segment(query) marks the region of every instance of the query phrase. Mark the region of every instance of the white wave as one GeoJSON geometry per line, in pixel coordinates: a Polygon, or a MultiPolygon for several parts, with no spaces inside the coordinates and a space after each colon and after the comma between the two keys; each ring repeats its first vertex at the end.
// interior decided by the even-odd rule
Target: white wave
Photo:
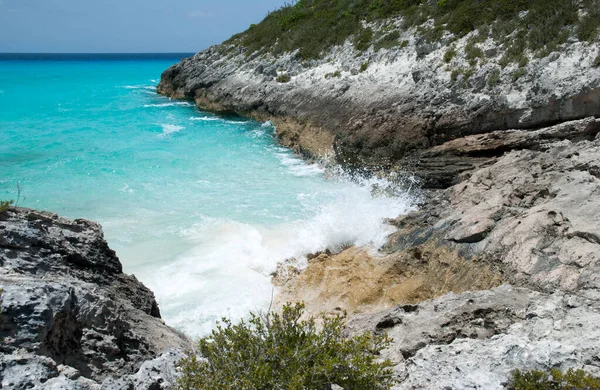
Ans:
{"type": "Polygon", "coordinates": [[[288,150],[287,153],[276,153],[275,156],[279,159],[282,164],[288,168],[289,172],[295,176],[313,176],[321,174],[324,172],[324,169],[317,164],[309,164],[297,157],[291,154],[288,150]]]}
{"type": "Polygon", "coordinates": [[[119,86],[119,88],[129,89],[133,90],[140,89],[150,89],[155,90],[156,88],[156,86],[144,85],[126,85],[124,86],[119,86]]]}
{"type": "Polygon", "coordinates": [[[163,134],[166,135],[181,131],[181,130],[185,129],[185,127],[171,124],[161,124],[161,126],[163,130],[163,134]]]}
{"type": "Polygon", "coordinates": [[[145,108],[154,107],[163,107],[182,106],[192,106],[192,104],[188,102],[177,101],[177,102],[162,103],[156,104],[145,104],[144,106],[145,108]]]}
{"type": "Polygon", "coordinates": [[[189,120],[192,121],[216,121],[220,120],[220,118],[212,117],[190,117],[189,120]]]}
{"type": "Polygon", "coordinates": [[[156,84],[159,83],[160,80],[155,79],[152,79],[149,81],[156,84]]]}
{"type": "MultiPolygon", "coordinates": [[[[195,225],[179,232],[185,239],[196,243],[195,247],[179,256],[173,261],[159,268],[143,279],[156,294],[166,322],[195,337],[207,334],[214,326],[215,322],[224,316],[236,321],[249,312],[267,308],[271,295],[272,287],[269,276],[276,268],[277,263],[289,258],[304,259],[307,254],[327,249],[337,252],[349,243],[378,249],[393,230],[384,220],[407,212],[412,204],[406,195],[392,197],[374,195],[373,185],[383,186],[387,184],[378,180],[359,184],[348,182],[341,182],[331,195],[330,199],[305,219],[268,226],[256,225],[221,219],[204,218],[195,225]]],[[[314,199],[315,194],[305,194],[305,200],[314,199]]]]}

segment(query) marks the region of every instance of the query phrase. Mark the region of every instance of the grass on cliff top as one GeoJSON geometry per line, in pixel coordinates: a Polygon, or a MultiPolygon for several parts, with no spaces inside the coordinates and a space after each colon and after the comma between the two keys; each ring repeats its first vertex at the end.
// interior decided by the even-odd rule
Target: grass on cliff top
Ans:
{"type": "Polygon", "coordinates": [[[365,390],[378,390],[389,389],[395,381],[392,376],[392,362],[378,360],[379,351],[388,346],[390,341],[387,337],[377,336],[367,333],[347,339],[341,334],[346,324],[343,316],[323,317],[320,327],[314,318],[303,320],[304,304],[285,304],[281,313],[270,313],[265,316],[252,314],[247,322],[243,321],[236,325],[225,319],[210,336],[200,339],[197,345],[197,351],[202,358],[191,352],[180,362],[182,374],[178,382],[179,389],[188,390],[196,389],[211,390],[237,389],[250,390],[274,390],[278,389],[295,390],[324,390],[334,383],[346,389],[365,390]]]}
{"type": "Polygon", "coordinates": [[[541,55],[548,54],[572,35],[587,41],[598,41],[600,22],[600,0],[439,0],[435,1],[415,0],[297,0],[268,14],[263,21],[232,37],[226,43],[239,44],[247,49],[248,55],[256,52],[278,54],[299,50],[299,56],[303,59],[318,59],[332,46],[341,44],[351,37],[356,48],[362,52],[374,43],[378,49],[403,45],[392,26],[386,26],[381,33],[374,33],[364,22],[383,22],[388,18],[403,16],[403,29],[421,25],[432,18],[433,25],[419,27],[419,33],[428,41],[439,40],[447,32],[459,38],[477,29],[482,37],[492,36],[512,51],[509,57],[529,49],[541,55]],[[581,17],[578,12],[580,2],[582,8],[581,17]]]}
{"type": "Polygon", "coordinates": [[[551,369],[550,372],[545,372],[536,370],[526,371],[515,370],[508,384],[508,390],[600,390],[600,379],[591,376],[587,374],[582,370],[577,370],[569,369],[565,374],[557,369],[551,369]]]}

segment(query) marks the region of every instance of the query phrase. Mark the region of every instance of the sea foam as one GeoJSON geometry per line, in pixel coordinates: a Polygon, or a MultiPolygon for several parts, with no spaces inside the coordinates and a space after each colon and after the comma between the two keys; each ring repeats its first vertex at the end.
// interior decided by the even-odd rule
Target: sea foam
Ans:
{"type": "MultiPolygon", "coordinates": [[[[302,261],[307,254],[328,249],[335,252],[350,244],[364,246],[374,250],[382,245],[393,230],[384,220],[407,212],[412,206],[411,198],[401,190],[390,196],[380,194],[374,189],[391,186],[387,181],[374,179],[353,181],[338,176],[339,186],[327,194],[329,199],[314,210],[307,218],[284,222],[273,225],[249,224],[226,219],[204,217],[190,228],[181,230],[177,233],[198,244],[169,263],[159,268],[148,282],[161,304],[161,310],[168,323],[195,337],[207,334],[222,316],[236,320],[244,317],[248,312],[264,309],[268,306],[273,288],[270,281],[270,275],[281,261],[292,258],[302,261]]],[[[299,201],[314,204],[315,193],[299,194],[299,201]]]]}

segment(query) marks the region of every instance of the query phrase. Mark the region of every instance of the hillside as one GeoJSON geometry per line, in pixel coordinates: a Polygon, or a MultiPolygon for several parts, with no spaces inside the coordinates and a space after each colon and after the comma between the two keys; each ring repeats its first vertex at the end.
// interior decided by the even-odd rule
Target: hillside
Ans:
{"type": "Polygon", "coordinates": [[[432,159],[427,156],[429,148],[463,136],[507,129],[534,129],[570,120],[600,115],[600,59],[597,12],[600,8],[597,1],[576,2],[506,1],[441,1],[433,5],[409,2],[338,1],[300,1],[270,13],[263,22],[166,70],[158,87],[160,93],[176,98],[194,99],[199,107],[212,111],[235,112],[276,123],[281,142],[311,157],[335,156],[336,161],[349,165],[391,167],[417,174],[426,186],[441,188],[457,182],[457,175],[480,164],[486,155],[471,155],[456,151],[432,159]]]}

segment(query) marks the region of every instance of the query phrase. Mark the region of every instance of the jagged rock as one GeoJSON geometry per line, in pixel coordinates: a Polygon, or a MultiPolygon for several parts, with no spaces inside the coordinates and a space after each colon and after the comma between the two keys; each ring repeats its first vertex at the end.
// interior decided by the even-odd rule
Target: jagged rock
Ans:
{"type": "Polygon", "coordinates": [[[132,276],[123,274],[121,265],[115,253],[108,247],[99,224],[85,220],[69,220],[49,213],[11,207],[7,212],[0,214],[0,286],[3,291],[0,321],[0,342],[2,387],[9,389],[29,388],[35,386],[45,388],[94,388],[105,379],[133,374],[148,360],[153,359],[168,349],[187,347],[187,338],[164,324],[152,292],[132,276]]]}
{"type": "MultiPolygon", "coordinates": [[[[392,235],[384,250],[388,253],[409,250],[422,244],[424,240],[439,240],[440,245],[448,245],[467,257],[481,257],[503,269],[505,280],[515,284],[550,292],[558,289],[571,292],[587,289],[600,290],[600,164],[600,140],[572,142],[568,140],[537,145],[538,150],[525,149],[512,151],[463,176],[460,183],[431,195],[432,199],[419,211],[394,222],[401,229],[392,235]]],[[[479,150],[486,145],[468,143],[479,150]]]]}
{"type": "Polygon", "coordinates": [[[492,290],[449,295],[417,305],[402,305],[375,315],[371,314],[354,317],[349,324],[349,333],[368,330],[376,333],[387,332],[392,339],[392,346],[383,354],[396,364],[394,370],[401,382],[394,389],[502,389],[514,368],[546,370],[550,368],[583,368],[593,375],[600,375],[600,345],[596,342],[600,334],[600,303],[598,293],[583,295],[571,295],[558,292],[550,295],[504,285],[492,290]]]}

